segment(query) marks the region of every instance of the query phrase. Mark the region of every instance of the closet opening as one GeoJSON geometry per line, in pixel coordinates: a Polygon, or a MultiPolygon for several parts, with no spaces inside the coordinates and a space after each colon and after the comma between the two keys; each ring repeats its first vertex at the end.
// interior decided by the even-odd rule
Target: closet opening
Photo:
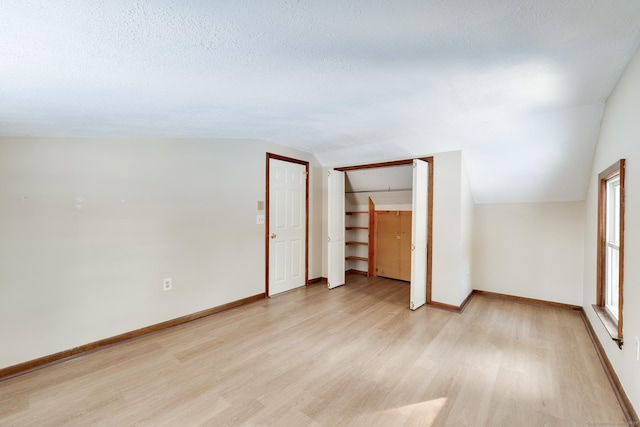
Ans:
{"type": "Polygon", "coordinates": [[[337,168],[329,171],[329,272],[328,279],[329,289],[345,283],[345,273],[356,273],[370,278],[383,277],[412,283],[410,307],[414,309],[431,301],[431,243],[433,187],[433,157],[337,168]]]}

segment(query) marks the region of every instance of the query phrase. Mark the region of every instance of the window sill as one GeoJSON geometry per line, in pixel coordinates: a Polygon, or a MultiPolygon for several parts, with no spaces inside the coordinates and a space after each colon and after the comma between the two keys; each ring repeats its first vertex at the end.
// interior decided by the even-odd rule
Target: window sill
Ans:
{"type": "Polygon", "coordinates": [[[622,337],[618,337],[618,329],[617,322],[608,314],[604,308],[594,304],[592,306],[595,312],[604,326],[613,341],[615,341],[619,348],[621,349],[624,342],[622,337]]]}

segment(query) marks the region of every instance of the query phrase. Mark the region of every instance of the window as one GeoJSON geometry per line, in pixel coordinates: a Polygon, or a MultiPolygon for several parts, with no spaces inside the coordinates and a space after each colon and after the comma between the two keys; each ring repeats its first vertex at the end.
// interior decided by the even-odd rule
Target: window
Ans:
{"type": "Polygon", "coordinates": [[[605,260],[605,295],[604,304],[608,314],[613,317],[616,322],[619,320],[619,274],[620,230],[620,176],[618,175],[606,181],[605,231],[605,249],[606,253],[605,260]]]}
{"type": "Polygon", "coordinates": [[[623,305],[624,221],[624,192],[625,162],[623,158],[599,174],[598,222],[597,299],[595,309],[612,338],[621,348],[623,343],[623,305]]]}

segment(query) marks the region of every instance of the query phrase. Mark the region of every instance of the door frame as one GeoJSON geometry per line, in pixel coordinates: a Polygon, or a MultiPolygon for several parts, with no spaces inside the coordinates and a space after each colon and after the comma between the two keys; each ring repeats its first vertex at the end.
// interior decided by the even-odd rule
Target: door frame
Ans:
{"type": "Polygon", "coordinates": [[[306,287],[309,283],[308,276],[309,252],[309,180],[310,176],[309,171],[309,162],[268,152],[266,154],[266,172],[265,217],[265,231],[264,235],[265,241],[265,294],[268,299],[269,295],[269,272],[270,250],[269,251],[270,241],[269,233],[270,227],[270,160],[273,159],[303,165],[305,166],[306,173],[305,194],[305,240],[304,281],[306,287]]]}
{"type": "MultiPolygon", "coordinates": [[[[427,276],[426,303],[431,305],[432,299],[432,243],[433,239],[432,235],[433,227],[433,187],[434,165],[434,156],[415,158],[416,159],[429,163],[428,172],[428,205],[427,210],[428,214],[427,223],[427,231],[428,235],[427,242],[427,255],[426,253],[427,276]]],[[[414,158],[410,159],[368,164],[333,168],[336,170],[345,172],[353,170],[379,168],[383,167],[407,165],[412,165],[414,158]]]]}

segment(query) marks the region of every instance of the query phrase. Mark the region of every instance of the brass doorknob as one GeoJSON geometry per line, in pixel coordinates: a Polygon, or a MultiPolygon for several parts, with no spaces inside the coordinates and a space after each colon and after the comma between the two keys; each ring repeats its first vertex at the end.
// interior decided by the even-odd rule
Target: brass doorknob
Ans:
{"type": "Polygon", "coordinates": [[[275,233],[271,233],[271,237],[270,235],[271,239],[272,239],[276,238],[276,234],[275,233]]]}

